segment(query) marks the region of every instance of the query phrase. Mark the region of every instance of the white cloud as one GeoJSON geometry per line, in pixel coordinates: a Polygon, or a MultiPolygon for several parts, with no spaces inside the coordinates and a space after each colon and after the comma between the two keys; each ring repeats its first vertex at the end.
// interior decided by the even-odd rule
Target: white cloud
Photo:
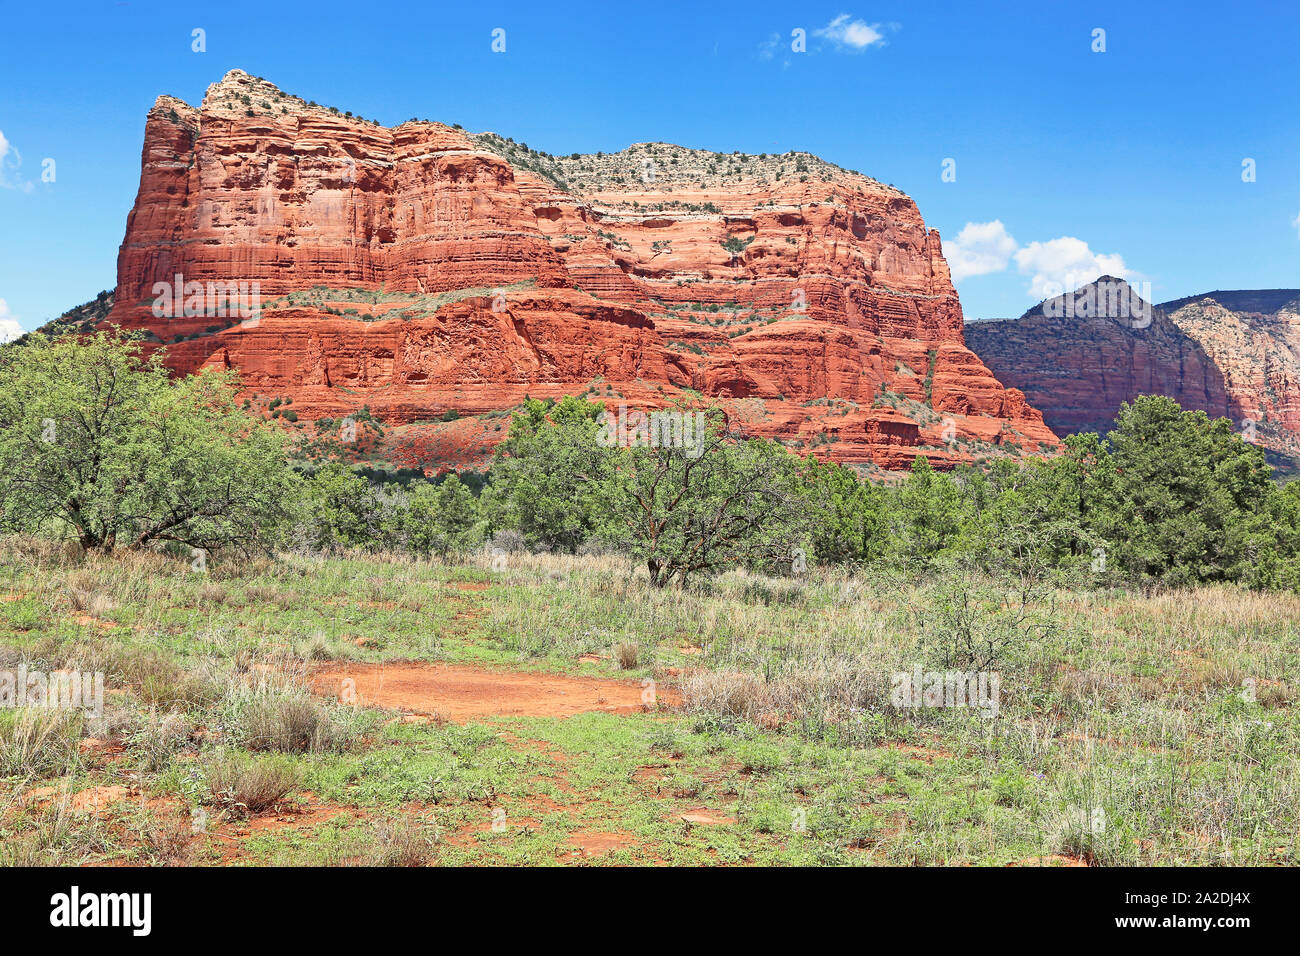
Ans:
{"type": "Polygon", "coordinates": [[[839,15],[824,27],[814,31],[814,35],[831,40],[836,46],[859,52],[873,46],[884,45],[885,40],[879,24],[868,24],[860,19],[854,19],[848,13],[839,15]]]}
{"type": "Polygon", "coordinates": [[[772,59],[781,43],[781,37],[779,33],[773,32],[768,39],[759,44],[759,55],[761,59],[772,59]]]}
{"type": "Polygon", "coordinates": [[[16,173],[22,162],[20,153],[7,139],[2,131],[0,131],[0,187],[7,188],[15,188],[30,192],[32,188],[32,183],[21,178],[16,173]]]}
{"type": "Polygon", "coordinates": [[[1300,215],[1296,215],[1298,216],[1294,219],[1292,224],[1296,227],[1299,235],[1300,235],[1300,215]]]}
{"type": "Polygon", "coordinates": [[[19,337],[24,333],[16,318],[11,315],[7,303],[4,299],[0,299],[0,345],[19,337]]]}
{"type": "Polygon", "coordinates": [[[1125,266],[1121,255],[1094,253],[1085,241],[1072,237],[1061,237],[1044,242],[1032,242],[1015,253],[1014,258],[1020,274],[1032,276],[1028,292],[1033,299],[1041,299],[1060,294],[1062,290],[1069,291],[1091,282],[1104,274],[1127,279],[1135,274],[1125,266]]]}
{"type": "Polygon", "coordinates": [[[999,219],[986,223],[968,222],[956,237],[944,244],[954,284],[968,277],[1000,272],[1006,269],[1018,248],[1018,244],[999,219]]]}
{"type": "MultiPolygon", "coordinates": [[[[1026,293],[1037,301],[1079,288],[1105,275],[1132,281],[1141,278],[1141,274],[1127,267],[1121,254],[1094,253],[1085,241],[1074,237],[1060,237],[1043,242],[1035,241],[1021,247],[1008,232],[1000,219],[985,223],[968,222],[957,236],[943,245],[954,283],[973,276],[1002,272],[1014,261],[1020,274],[1031,277],[1026,293]]],[[[1295,224],[1300,229],[1300,215],[1295,224]]]]}

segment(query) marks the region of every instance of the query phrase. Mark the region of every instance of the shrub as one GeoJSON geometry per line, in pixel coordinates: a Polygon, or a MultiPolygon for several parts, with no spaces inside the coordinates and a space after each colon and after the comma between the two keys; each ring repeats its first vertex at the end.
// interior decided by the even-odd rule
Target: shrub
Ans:
{"type": "Polygon", "coordinates": [[[20,867],[74,865],[85,862],[88,857],[106,852],[110,847],[110,838],[103,821],[93,816],[72,813],[65,794],[24,817],[22,828],[16,832],[7,829],[0,843],[0,867],[20,867]]]}
{"type": "Polygon", "coordinates": [[[173,381],[157,353],[145,359],[135,338],[118,330],[52,339],[35,333],[0,354],[0,516],[12,529],[75,535],[84,548],[107,551],[120,547],[142,548],[166,541],[206,549],[228,546],[250,547],[265,543],[284,513],[294,489],[281,435],[251,421],[234,400],[238,382],[232,372],[205,372],[173,381]]]}
{"type": "Polygon", "coordinates": [[[436,826],[406,817],[390,816],[381,818],[374,823],[373,843],[365,857],[366,865],[384,867],[411,867],[426,866],[435,862],[438,837],[436,826]]]}
{"type": "Polygon", "coordinates": [[[164,767],[188,742],[191,726],[183,715],[173,712],[160,715],[154,710],[145,716],[141,724],[129,737],[130,746],[140,757],[144,770],[155,773],[164,767]]]}
{"type": "Polygon", "coordinates": [[[215,671],[209,666],[184,668],[174,659],[158,651],[134,653],[121,659],[114,670],[125,682],[135,685],[137,694],[145,704],[163,711],[178,709],[185,710],[209,705],[218,700],[223,692],[222,684],[226,675],[215,671]]]}
{"type": "Polygon", "coordinates": [[[49,611],[35,599],[31,597],[23,597],[16,601],[0,604],[0,618],[16,630],[24,631],[34,629],[49,619],[49,611]]]}
{"type": "Polygon", "coordinates": [[[91,589],[69,588],[69,601],[75,611],[95,617],[101,617],[113,608],[113,602],[107,595],[99,591],[91,589]]]}
{"type": "Polygon", "coordinates": [[[15,708],[0,708],[0,777],[21,774],[40,778],[65,775],[75,769],[79,762],[78,745],[82,734],[83,716],[81,712],[39,707],[19,707],[15,708]]]}
{"type": "Polygon", "coordinates": [[[224,753],[209,760],[204,769],[208,792],[205,801],[237,817],[259,812],[278,803],[299,783],[296,769],[289,759],[282,756],[251,757],[235,753],[224,753]]]}
{"type": "Polygon", "coordinates": [[[356,742],[362,731],[361,715],[345,708],[326,705],[312,696],[306,687],[264,682],[256,685],[241,685],[229,692],[221,708],[221,721],[232,744],[254,751],[276,751],[295,753],[346,750],[356,742]]]}

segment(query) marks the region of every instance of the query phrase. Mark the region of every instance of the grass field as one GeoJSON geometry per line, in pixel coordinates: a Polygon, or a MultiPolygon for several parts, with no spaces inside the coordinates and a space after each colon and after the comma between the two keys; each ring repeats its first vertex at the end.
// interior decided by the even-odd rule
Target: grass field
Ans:
{"type": "Polygon", "coordinates": [[[977,865],[1297,863],[1300,727],[1296,719],[1299,597],[1215,588],[1157,594],[1052,590],[1029,594],[952,573],[925,579],[817,573],[801,581],[731,573],[682,590],[650,588],[645,574],[617,557],[487,556],[452,565],[370,557],[212,562],[204,573],[165,555],[87,558],[36,541],[0,543],[0,671],[76,669],[105,673],[103,716],[40,708],[0,709],[0,862],[63,864],[870,864],[977,865]],[[890,699],[895,673],[941,669],[972,642],[991,651],[1002,688],[996,717],[974,707],[905,708],[890,699]]]}

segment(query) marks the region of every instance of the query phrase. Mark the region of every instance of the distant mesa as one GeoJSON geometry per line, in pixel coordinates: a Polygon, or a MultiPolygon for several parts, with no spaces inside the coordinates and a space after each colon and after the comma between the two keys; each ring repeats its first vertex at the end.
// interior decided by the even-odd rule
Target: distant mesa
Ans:
{"type": "Polygon", "coordinates": [[[1149,306],[1121,280],[1106,276],[1074,293],[1076,301],[1112,302],[1127,295],[1139,312],[1117,316],[1104,310],[1064,312],[1058,299],[1045,301],[1015,320],[975,321],[965,324],[965,340],[1001,381],[1022,391],[1056,433],[1066,435],[1084,431],[1107,432],[1121,403],[1142,394],[1167,394],[1185,407],[1232,419],[1239,431],[1280,459],[1300,457],[1300,289],[1215,291],[1149,306]],[[1115,283],[1129,289],[1115,296],[1115,283]]]}

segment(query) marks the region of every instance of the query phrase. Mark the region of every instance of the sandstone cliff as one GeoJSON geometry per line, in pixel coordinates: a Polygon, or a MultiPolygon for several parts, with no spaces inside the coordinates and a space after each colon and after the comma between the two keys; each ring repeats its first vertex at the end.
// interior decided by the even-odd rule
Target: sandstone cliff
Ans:
{"type": "Polygon", "coordinates": [[[1202,346],[1222,375],[1229,400],[1230,414],[1245,437],[1286,458],[1300,458],[1300,290],[1266,290],[1258,291],[1222,291],[1165,304],[1171,321],[1202,346]]]}
{"type": "MultiPolygon", "coordinates": [[[[1021,389],[1057,434],[1109,430],[1121,403],[1145,393],[1174,397],[1183,407],[1231,418],[1245,437],[1276,453],[1290,458],[1300,454],[1300,322],[1297,313],[1300,290],[1218,291],[1151,306],[1140,302],[1137,322],[1131,316],[1055,308],[1046,301],[1017,319],[967,322],[966,341],[1002,382],[1021,389]]],[[[1075,294],[1080,296],[1102,284],[1123,282],[1106,276],[1075,294]]]]}
{"type": "MultiPolygon", "coordinates": [[[[965,345],[961,310],[935,230],[927,230],[913,201],[898,190],[801,153],[758,156],[714,153],[658,143],[640,144],[616,154],[551,156],[499,137],[417,120],[389,128],[288,96],[266,81],[234,70],[209,89],[200,108],[161,96],[147,118],[139,192],[120,251],[113,322],[146,330],[178,372],[210,365],[239,368],[253,407],[291,398],[299,422],[351,414],[363,406],[383,422],[416,430],[449,411],[470,416],[499,412],[523,399],[581,392],[609,403],[656,408],[693,391],[718,400],[752,431],[826,457],[889,469],[905,467],[922,451],[944,466],[982,452],[1018,453],[1056,447],[1056,438],[1018,390],[1004,387],[965,345]],[[214,308],[158,310],[158,284],[257,284],[263,305],[254,319],[214,308]]],[[[490,428],[455,454],[477,458],[500,432],[490,428]]],[[[408,440],[411,465],[432,447],[408,440]]]]}

